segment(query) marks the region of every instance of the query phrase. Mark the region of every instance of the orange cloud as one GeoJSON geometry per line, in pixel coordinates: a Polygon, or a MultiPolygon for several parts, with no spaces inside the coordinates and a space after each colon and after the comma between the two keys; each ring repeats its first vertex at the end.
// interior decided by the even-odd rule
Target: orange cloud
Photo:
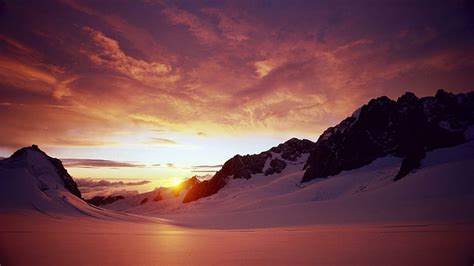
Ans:
{"type": "MultiPolygon", "coordinates": [[[[341,13],[322,7],[300,8],[296,6],[255,7],[240,3],[218,6],[200,3],[188,6],[178,3],[141,3],[119,2],[115,8],[105,8],[108,4],[65,0],[54,7],[65,14],[64,22],[34,11],[17,14],[22,18],[29,17],[28,24],[22,25],[19,20],[11,23],[18,30],[0,31],[0,44],[5,52],[0,58],[0,74],[2,89],[0,96],[0,117],[9,128],[5,130],[2,145],[15,145],[33,141],[56,145],[117,145],[125,135],[138,135],[150,129],[162,128],[191,135],[210,136],[251,134],[315,136],[343,118],[368,99],[382,94],[397,95],[409,89],[423,95],[447,84],[454,90],[468,90],[472,80],[467,70],[473,69],[473,54],[470,43],[452,39],[449,34],[458,23],[448,23],[442,27],[436,24],[425,26],[431,19],[420,20],[415,28],[401,21],[399,25],[389,25],[382,15],[379,23],[371,21],[372,10],[359,10],[368,16],[341,13]]],[[[143,146],[150,136],[145,135],[129,141],[143,146]]],[[[12,9],[7,12],[24,12],[24,9],[12,9]]],[[[400,12],[381,8],[379,12],[400,12]]],[[[170,142],[155,140],[161,145],[170,142]]]]}
{"type": "Polygon", "coordinates": [[[207,44],[212,44],[220,42],[220,38],[211,24],[201,19],[197,16],[187,11],[173,6],[163,8],[162,12],[169,20],[173,25],[182,25],[186,26],[190,33],[194,35],[200,42],[207,44]]]}
{"type": "Polygon", "coordinates": [[[0,76],[2,80],[0,83],[6,84],[17,87],[19,89],[41,93],[49,94],[58,99],[71,95],[69,84],[77,78],[73,76],[65,76],[63,73],[51,72],[51,68],[45,69],[35,66],[35,64],[21,62],[20,60],[0,56],[0,76]]]}
{"type": "Polygon", "coordinates": [[[88,27],[83,27],[83,30],[90,35],[92,40],[95,44],[94,49],[89,50],[83,49],[81,52],[87,55],[90,60],[96,64],[105,66],[116,71],[127,75],[138,80],[144,80],[148,78],[156,78],[162,76],[171,72],[172,68],[170,65],[156,62],[148,62],[128,56],[122,51],[117,41],[107,37],[102,32],[94,30],[88,27]]]}
{"type": "Polygon", "coordinates": [[[248,16],[241,11],[237,10],[223,10],[215,8],[206,8],[202,10],[204,14],[212,16],[217,17],[219,21],[217,26],[220,30],[222,35],[229,41],[241,42],[250,40],[253,36],[251,35],[257,34],[260,26],[252,17],[248,16]]]}
{"type": "Polygon", "coordinates": [[[83,159],[67,158],[65,159],[61,159],[65,167],[78,168],[99,168],[103,167],[110,168],[136,167],[145,167],[145,165],[140,164],[136,163],[126,162],[122,162],[109,160],[97,159],[83,159]]]}

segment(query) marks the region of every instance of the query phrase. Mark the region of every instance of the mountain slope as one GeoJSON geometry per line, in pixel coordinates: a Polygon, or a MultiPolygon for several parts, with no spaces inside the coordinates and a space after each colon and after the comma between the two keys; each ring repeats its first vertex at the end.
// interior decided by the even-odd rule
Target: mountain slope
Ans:
{"type": "Polygon", "coordinates": [[[38,178],[42,190],[49,190],[48,183],[53,183],[49,186],[61,184],[72,194],[80,198],[82,197],[77,185],[64,167],[62,163],[59,159],[50,157],[45,153],[36,145],[31,145],[33,146],[19,149],[10,157],[0,161],[0,167],[13,169],[18,168],[25,168],[33,175],[43,176],[45,178],[38,178]],[[54,177],[60,177],[58,179],[54,177]]]}
{"type": "Polygon", "coordinates": [[[280,173],[286,168],[289,163],[297,161],[301,156],[310,152],[314,147],[314,143],[309,140],[292,138],[288,141],[259,154],[247,155],[237,155],[225,162],[223,166],[211,179],[195,184],[184,198],[183,202],[185,203],[193,201],[215,194],[227,184],[229,179],[250,179],[253,175],[262,173],[266,176],[280,173]]]}
{"type": "Polygon", "coordinates": [[[226,184],[218,193],[184,204],[178,198],[174,200],[164,195],[165,200],[156,202],[150,200],[143,204],[139,202],[145,197],[152,198],[157,192],[145,193],[137,198],[120,200],[104,207],[139,214],[144,214],[173,220],[177,223],[199,227],[220,228],[245,228],[306,225],[330,223],[372,223],[379,222],[396,223],[459,222],[472,221],[474,217],[474,180],[471,174],[474,170],[474,127],[471,127],[469,142],[454,147],[442,148],[427,152],[425,157],[421,162],[421,167],[406,178],[394,182],[393,178],[398,171],[403,158],[390,155],[380,158],[360,168],[343,172],[325,179],[316,179],[300,185],[300,181],[305,172],[302,168],[308,155],[303,156],[293,164],[289,164],[281,173],[267,176],[263,173],[255,174],[249,179],[229,179],[226,184]]]}
{"type": "MultiPolygon", "coordinates": [[[[182,205],[183,199],[191,187],[200,182],[196,177],[192,177],[173,187],[162,187],[154,189],[153,191],[142,193],[135,195],[122,197],[122,199],[111,202],[100,201],[99,203],[105,208],[112,209],[118,211],[123,211],[144,214],[158,210],[165,211],[171,211],[182,205]]],[[[97,205],[97,202],[90,202],[97,205]]]]}
{"type": "Polygon", "coordinates": [[[0,209],[3,213],[18,212],[25,212],[45,215],[54,217],[65,216],[85,216],[103,219],[138,220],[143,220],[143,218],[118,213],[92,206],[83,201],[80,193],[75,182],[64,167],[59,159],[52,158],[42,151],[35,145],[23,148],[17,151],[10,157],[0,161],[0,209]]]}
{"type": "Polygon", "coordinates": [[[304,167],[305,171],[300,182],[304,183],[317,178],[323,178],[340,173],[345,170],[357,169],[387,155],[403,158],[398,170],[392,178],[398,180],[418,168],[427,151],[439,148],[455,146],[465,142],[464,133],[468,127],[474,123],[474,92],[456,95],[439,90],[434,97],[427,97],[419,98],[412,93],[408,92],[395,101],[384,96],[371,100],[335,127],[328,128],[320,137],[316,143],[306,140],[293,139],[260,154],[242,156],[237,155],[226,162],[220,171],[215,174],[210,180],[198,183],[188,192],[183,201],[185,203],[197,200],[214,194],[221,190],[231,179],[249,179],[254,175],[262,173],[266,175],[278,174],[285,168],[288,161],[296,160],[302,154],[311,153],[304,167]]]}
{"type": "Polygon", "coordinates": [[[404,159],[399,170],[395,176],[396,181],[401,178],[420,165],[421,159],[425,156],[425,152],[438,148],[454,146],[466,142],[463,134],[469,126],[474,123],[474,92],[456,95],[439,90],[434,97],[417,98],[413,93],[406,93],[396,101],[383,97],[373,99],[339,124],[326,130],[319,138],[305,166],[306,170],[301,182],[307,182],[316,178],[322,178],[337,174],[344,170],[356,169],[389,154],[400,157],[404,159]]]}

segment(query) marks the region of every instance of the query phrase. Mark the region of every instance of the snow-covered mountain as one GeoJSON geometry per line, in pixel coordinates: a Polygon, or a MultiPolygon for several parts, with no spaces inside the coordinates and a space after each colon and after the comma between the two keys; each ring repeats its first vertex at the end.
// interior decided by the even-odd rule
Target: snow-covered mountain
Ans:
{"type": "MultiPolygon", "coordinates": [[[[122,197],[119,199],[115,198],[112,202],[106,202],[107,198],[99,203],[106,208],[118,211],[132,212],[136,213],[145,214],[149,212],[155,212],[159,210],[163,212],[172,211],[180,207],[187,192],[200,181],[194,176],[173,187],[163,187],[157,188],[152,191],[135,195],[122,197]]],[[[94,197],[88,202],[93,203],[94,197]]]]}
{"type": "Polygon", "coordinates": [[[372,162],[376,159],[391,155],[404,158],[393,178],[397,180],[405,176],[411,171],[420,166],[420,161],[424,158],[426,151],[430,151],[438,148],[455,146],[465,142],[464,132],[474,123],[474,92],[456,95],[439,90],[434,97],[427,97],[419,98],[408,91],[395,102],[386,96],[371,100],[365,105],[356,110],[352,116],[347,118],[337,125],[326,130],[320,137],[316,143],[306,140],[292,139],[269,150],[259,154],[242,156],[237,155],[226,162],[221,169],[208,181],[197,183],[186,195],[183,202],[191,202],[215,194],[220,190],[232,179],[250,179],[254,175],[262,173],[265,175],[278,174],[290,163],[296,160],[306,153],[311,153],[304,166],[306,170],[301,180],[302,183],[318,178],[323,178],[337,174],[344,170],[350,170],[359,168],[372,162]]]}
{"type": "Polygon", "coordinates": [[[53,217],[66,216],[81,216],[94,217],[104,219],[109,219],[144,220],[135,216],[130,216],[99,208],[88,204],[81,198],[81,194],[76,184],[62,164],[60,160],[49,156],[35,145],[23,148],[17,151],[10,157],[0,161],[0,209],[3,213],[14,212],[39,213],[53,217]]]}
{"type": "MultiPolygon", "coordinates": [[[[88,201],[109,210],[144,215],[164,217],[181,223],[214,227],[258,227],[332,222],[358,222],[406,220],[457,220],[474,219],[474,178],[474,93],[453,95],[439,90],[435,96],[420,98],[408,92],[396,101],[383,97],[372,100],[338,125],[325,131],[316,142],[294,138],[259,154],[247,155],[237,155],[225,162],[221,169],[209,180],[200,181],[195,176],[175,187],[161,188],[137,195],[93,198],[88,201]]],[[[31,210],[52,215],[62,213],[107,217],[120,214],[90,205],[83,201],[76,185],[62,165],[60,160],[49,157],[35,145],[18,151],[9,158],[0,161],[0,209],[16,209],[31,210]]]]}
{"type": "MultiPolygon", "coordinates": [[[[110,204],[103,205],[104,208],[141,214],[154,215],[185,213],[201,210],[205,212],[213,211],[228,211],[236,209],[241,204],[249,204],[254,203],[259,199],[276,196],[299,188],[299,180],[302,174],[304,164],[309,156],[309,152],[301,154],[294,161],[281,159],[281,153],[274,152],[280,150],[271,148],[269,151],[271,155],[266,158],[262,168],[253,168],[259,170],[257,173],[253,173],[249,179],[227,177],[221,181],[225,184],[218,190],[218,192],[194,201],[186,202],[185,198],[189,193],[193,189],[200,186],[207,186],[211,180],[199,181],[198,179],[192,178],[175,187],[167,188],[158,188],[153,191],[132,196],[126,197],[122,200],[118,200],[110,204]],[[281,169],[276,173],[268,174],[267,169],[271,169],[270,162],[277,158],[285,162],[285,167],[281,169]],[[249,197],[241,196],[248,193],[249,197]]],[[[266,152],[255,155],[245,155],[248,156],[266,156],[266,152]]],[[[240,156],[235,156],[227,162],[228,164],[240,156]]],[[[295,142],[296,138],[290,141],[295,142]]]]}
{"type": "Polygon", "coordinates": [[[314,143],[306,139],[301,139],[293,138],[283,143],[259,154],[247,155],[237,155],[225,162],[222,168],[209,180],[198,183],[190,189],[184,198],[183,202],[185,203],[197,200],[203,197],[207,197],[216,193],[227,184],[230,179],[250,179],[253,175],[260,174],[267,176],[281,173],[289,165],[302,163],[298,160],[306,155],[314,148],[314,143]]]}
{"type": "Polygon", "coordinates": [[[344,170],[356,169],[368,164],[376,159],[390,154],[404,159],[394,179],[401,178],[420,165],[420,160],[425,157],[425,152],[439,148],[455,146],[465,142],[464,133],[474,122],[474,92],[456,95],[439,90],[434,97],[427,97],[419,98],[409,91],[395,101],[384,96],[370,101],[336,126],[328,129],[320,136],[308,160],[302,182],[306,182],[318,178],[323,178],[337,174],[344,170]]]}
{"type": "Polygon", "coordinates": [[[284,173],[290,173],[301,171],[309,155],[309,153],[314,147],[314,143],[309,140],[293,138],[285,142],[268,150],[258,154],[248,155],[237,155],[225,162],[221,170],[216,173],[210,180],[199,181],[195,176],[187,180],[175,187],[169,188],[158,188],[153,191],[132,196],[126,197],[109,204],[104,204],[104,208],[109,208],[121,211],[132,211],[138,213],[156,212],[158,210],[162,212],[167,212],[180,209],[189,202],[193,202],[201,198],[210,196],[216,193],[229,184],[232,184],[238,180],[247,180],[256,178],[270,180],[284,173]]]}
{"type": "MultiPolygon", "coordinates": [[[[377,208],[383,209],[385,204],[396,206],[398,201],[405,201],[401,195],[414,199],[413,207],[436,209],[432,200],[426,201],[426,195],[443,195],[447,207],[451,204],[462,206],[467,203],[457,201],[465,195],[472,203],[474,190],[465,189],[473,184],[469,168],[474,159],[473,127],[474,117],[474,93],[452,95],[441,90],[433,97],[418,98],[413,93],[406,93],[396,101],[383,97],[371,100],[338,125],[326,130],[315,143],[308,140],[291,139],[284,143],[258,154],[241,156],[237,155],[225,162],[222,168],[210,180],[194,181],[177,195],[170,193],[170,189],[159,188],[154,191],[119,200],[103,207],[116,210],[155,215],[178,215],[173,219],[182,219],[182,215],[203,213],[219,215],[230,212],[254,212],[261,209],[269,209],[301,215],[310,209],[298,209],[320,201],[333,203],[316,205],[333,205],[342,210],[350,206],[361,209],[361,215],[367,215],[364,204],[375,205],[370,201],[381,202],[377,208]],[[448,176],[453,183],[451,191],[444,193],[448,176]],[[427,188],[418,191],[408,185],[414,182],[427,188]],[[408,181],[399,181],[405,175],[410,175],[408,181]],[[380,191],[393,196],[389,200],[380,191]],[[289,206],[296,209],[290,211],[289,206]]],[[[344,216],[336,211],[330,211],[339,217],[344,216]]],[[[311,211],[326,212],[316,209],[311,211]]]]}
{"type": "Polygon", "coordinates": [[[229,179],[224,187],[219,192],[192,202],[182,203],[183,193],[178,197],[168,194],[159,201],[153,201],[157,191],[142,194],[114,202],[103,207],[116,210],[168,219],[180,224],[202,227],[217,228],[245,228],[305,225],[332,223],[354,223],[393,222],[416,223],[422,221],[454,222],[474,220],[474,179],[472,175],[474,171],[474,127],[468,131],[469,142],[454,147],[442,148],[427,152],[425,157],[421,162],[421,167],[405,178],[397,181],[392,180],[398,171],[403,159],[392,155],[379,158],[365,166],[357,169],[342,172],[328,178],[322,178],[301,183],[301,178],[304,174],[303,166],[308,155],[303,156],[277,174],[267,176],[263,173],[253,174],[251,179],[229,179]],[[147,202],[141,203],[147,197],[147,202]]]}

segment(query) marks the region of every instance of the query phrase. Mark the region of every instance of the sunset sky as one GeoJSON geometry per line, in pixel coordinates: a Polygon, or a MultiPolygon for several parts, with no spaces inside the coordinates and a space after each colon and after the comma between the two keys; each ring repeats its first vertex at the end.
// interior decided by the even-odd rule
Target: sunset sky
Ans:
{"type": "Polygon", "coordinates": [[[386,95],[395,99],[408,89],[420,96],[433,95],[440,87],[452,92],[473,91],[474,77],[474,7],[471,1],[285,1],[169,1],[139,0],[121,1],[10,1],[0,0],[0,156],[5,157],[23,146],[37,144],[51,156],[61,158],[74,177],[151,180],[150,186],[169,185],[185,177],[210,174],[234,154],[245,154],[263,151],[292,137],[307,138],[315,141],[328,126],[333,126],[371,98],[386,95]]]}

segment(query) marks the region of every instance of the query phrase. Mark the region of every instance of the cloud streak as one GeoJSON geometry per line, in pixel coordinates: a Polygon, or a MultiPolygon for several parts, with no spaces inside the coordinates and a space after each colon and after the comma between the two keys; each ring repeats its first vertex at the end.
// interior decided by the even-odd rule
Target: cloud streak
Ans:
{"type": "Polygon", "coordinates": [[[145,167],[145,165],[136,163],[126,162],[122,162],[109,160],[99,159],[83,159],[68,158],[64,159],[61,159],[65,167],[76,168],[126,168],[141,167],[145,167]]]}
{"type": "Polygon", "coordinates": [[[178,144],[178,143],[172,140],[163,138],[152,138],[144,143],[149,144],[166,145],[174,145],[178,144]]]}
{"type": "Polygon", "coordinates": [[[89,35],[92,41],[93,46],[90,48],[85,48],[81,50],[93,63],[106,67],[128,76],[137,80],[142,80],[159,78],[163,78],[163,75],[171,72],[172,68],[170,65],[156,62],[146,62],[146,61],[134,58],[125,54],[120,47],[117,41],[106,36],[101,32],[88,27],[82,27],[83,31],[89,35]]]}
{"type": "Polygon", "coordinates": [[[220,168],[224,165],[221,164],[219,165],[200,165],[192,166],[192,168],[220,168]]]}

